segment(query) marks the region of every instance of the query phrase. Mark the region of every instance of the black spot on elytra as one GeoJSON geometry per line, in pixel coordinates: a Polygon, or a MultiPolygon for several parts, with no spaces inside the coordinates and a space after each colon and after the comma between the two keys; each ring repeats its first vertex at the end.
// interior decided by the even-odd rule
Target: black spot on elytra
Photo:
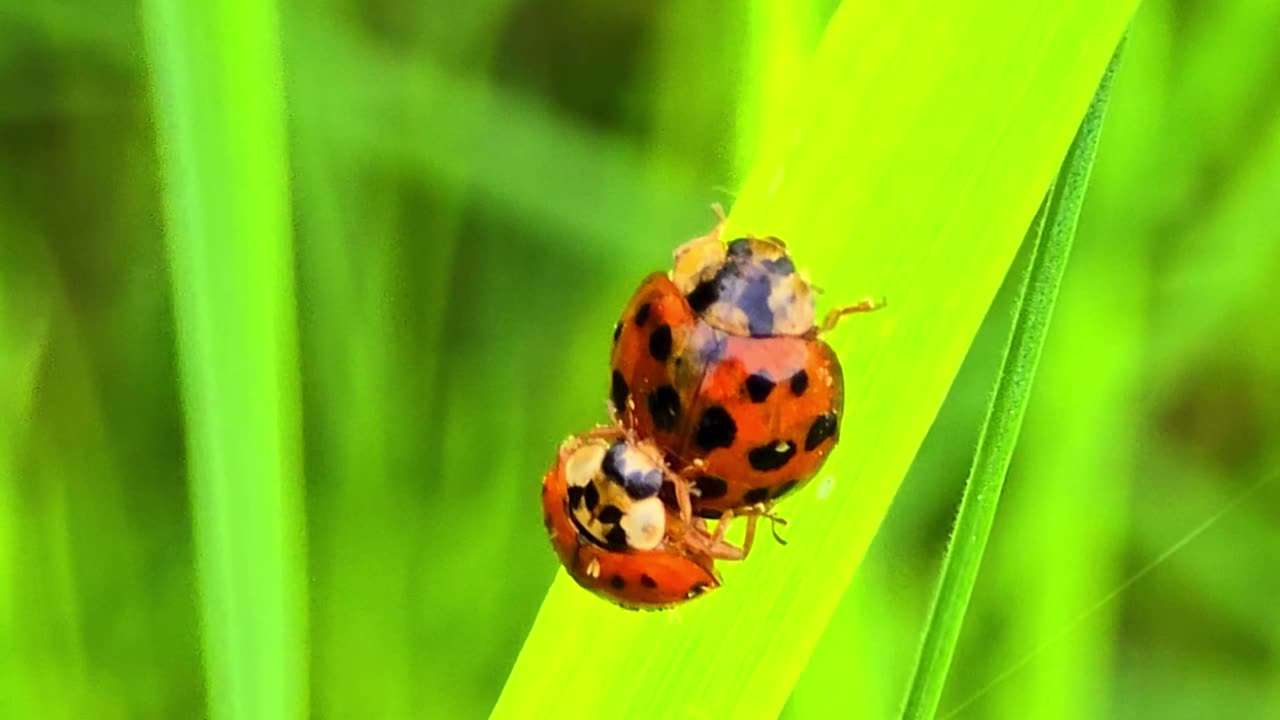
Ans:
{"type": "Polygon", "coordinates": [[[722,511],[703,508],[705,509],[698,509],[695,513],[696,516],[706,519],[720,519],[723,515],[722,511]]]}
{"type": "Polygon", "coordinates": [[[766,376],[758,373],[748,377],[745,383],[746,389],[753,403],[762,403],[768,398],[774,388],[776,383],[766,376]]]}
{"type": "Polygon", "coordinates": [[[615,325],[615,329],[613,333],[613,343],[617,343],[619,341],[622,330],[622,324],[623,323],[619,322],[615,325]]]}
{"type": "Polygon", "coordinates": [[[675,430],[681,415],[681,406],[679,394],[672,385],[665,385],[656,389],[648,398],[648,406],[655,425],[659,430],[670,431],[675,430]]]}
{"type": "Polygon", "coordinates": [[[717,301],[720,293],[719,284],[716,279],[702,281],[696,286],[693,291],[687,295],[687,300],[690,306],[695,313],[700,314],[717,301]]]}
{"type": "Polygon", "coordinates": [[[583,488],[580,486],[570,486],[568,489],[568,495],[569,505],[571,508],[575,508],[581,505],[583,497],[583,488]]]}
{"type": "Polygon", "coordinates": [[[753,469],[762,472],[776,470],[786,465],[796,452],[796,446],[789,441],[781,441],[775,440],[765,445],[752,449],[748,454],[748,460],[753,469]]]}
{"type": "Polygon", "coordinates": [[[551,528],[552,520],[550,514],[544,514],[543,519],[544,523],[544,527],[549,531],[551,528]]]}
{"type": "MultiPolygon", "coordinates": [[[[693,484],[699,491],[699,498],[703,500],[708,500],[717,499],[723,497],[727,492],[728,487],[726,482],[718,477],[705,475],[700,476],[693,480],[693,484]]],[[[713,517],[719,517],[718,511],[713,517]]]]}
{"type": "Polygon", "coordinates": [[[584,505],[588,511],[593,511],[599,502],[600,498],[599,492],[594,483],[588,483],[583,489],[583,499],[584,505]]]}
{"type": "Polygon", "coordinates": [[[763,502],[769,498],[770,492],[768,487],[758,487],[750,490],[745,493],[743,497],[743,504],[748,505],[754,505],[763,502]]]}
{"type": "Polygon", "coordinates": [[[628,548],[626,533],[621,525],[616,525],[606,534],[605,541],[605,545],[607,549],[614,551],[622,551],[628,548]]]}
{"type": "Polygon", "coordinates": [[[790,387],[792,394],[798,397],[804,394],[809,385],[809,380],[806,371],[802,369],[794,374],[790,380],[790,387]]]}
{"type": "Polygon", "coordinates": [[[617,575],[613,575],[610,579],[610,584],[614,589],[618,590],[622,590],[626,585],[625,581],[621,576],[617,575]]]}
{"type": "Polygon", "coordinates": [[[708,408],[701,415],[696,433],[695,440],[699,447],[707,451],[720,447],[726,448],[731,446],[736,436],[736,424],[728,412],[722,406],[716,405],[708,408]]]}
{"type": "Polygon", "coordinates": [[[807,434],[805,444],[805,451],[812,451],[829,438],[835,434],[838,426],[837,416],[833,413],[827,413],[816,417],[807,434]]]}
{"type": "Polygon", "coordinates": [[[649,341],[649,353],[656,361],[664,363],[669,359],[672,348],[672,332],[669,325],[663,324],[656,328],[650,336],[649,341]]]}
{"type": "Polygon", "coordinates": [[[612,374],[610,396],[616,413],[620,414],[626,411],[630,391],[624,377],[619,371],[615,369],[612,374]]]}
{"type": "Polygon", "coordinates": [[[773,494],[774,499],[780,498],[795,488],[800,483],[795,478],[784,483],[777,487],[773,494]]]}
{"type": "Polygon", "coordinates": [[[750,258],[752,254],[750,240],[747,238],[739,238],[729,242],[727,250],[729,256],[740,259],[750,258]]]}
{"type": "Polygon", "coordinates": [[[763,276],[757,276],[748,279],[738,298],[736,306],[743,311],[747,318],[749,334],[753,337],[762,337],[769,336],[773,333],[774,314],[768,303],[772,288],[769,277],[763,276]]]}
{"type": "Polygon", "coordinates": [[[643,586],[649,589],[657,589],[657,582],[653,578],[646,574],[642,574],[640,581],[643,586]]]}
{"type": "Polygon", "coordinates": [[[636,325],[641,327],[645,325],[649,317],[651,310],[651,305],[648,303],[643,304],[637,311],[634,318],[636,325]]]}
{"type": "Polygon", "coordinates": [[[614,505],[610,504],[606,504],[598,513],[597,518],[601,523],[610,525],[618,523],[622,518],[622,513],[621,509],[614,505]]]}

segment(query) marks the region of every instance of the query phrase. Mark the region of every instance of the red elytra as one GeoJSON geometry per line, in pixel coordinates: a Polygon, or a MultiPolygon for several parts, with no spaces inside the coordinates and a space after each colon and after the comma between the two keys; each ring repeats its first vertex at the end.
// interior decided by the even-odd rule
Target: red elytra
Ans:
{"type": "Polygon", "coordinates": [[[748,238],[722,244],[717,231],[693,241],[677,251],[676,268],[670,275],[655,272],[645,279],[625,309],[614,333],[610,404],[617,421],[641,437],[650,438],[665,451],[671,466],[691,483],[693,509],[703,517],[764,513],[775,500],[807,483],[820,470],[837,441],[843,409],[843,376],[837,355],[819,336],[845,314],[878,308],[870,301],[832,312],[821,327],[815,326],[811,286],[795,269],[780,240],[748,238]]]}

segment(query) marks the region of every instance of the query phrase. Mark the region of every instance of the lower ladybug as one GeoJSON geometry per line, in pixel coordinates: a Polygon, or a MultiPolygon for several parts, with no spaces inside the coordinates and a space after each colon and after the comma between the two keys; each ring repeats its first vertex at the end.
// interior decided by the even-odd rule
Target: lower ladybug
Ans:
{"type": "Polygon", "coordinates": [[[603,427],[565,440],[541,487],[544,523],[559,559],[579,586],[628,609],[664,609],[686,602],[720,586],[721,580],[713,564],[716,559],[737,560],[745,556],[744,550],[723,541],[721,527],[711,534],[702,520],[690,515],[684,482],[668,471],[660,452],[652,444],[629,436],[622,427],[603,427]],[[664,497],[672,498],[671,507],[664,503],[664,497]]]}
{"type": "Polygon", "coordinates": [[[846,314],[873,310],[883,305],[870,300],[832,311],[819,326],[816,319],[814,289],[778,239],[745,237],[723,243],[719,226],[708,235],[690,241],[676,251],[673,271],[648,275],[627,305],[614,331],[610,406],[618,423],[662,447],[672,468],[690,481],[694,513],[709,518],[730,518],[734,515],[765,516],[775,500],[805,484],[819,471],[838,439],[843,411],[843,378],[838,356],[820,336],[846,314]]]}

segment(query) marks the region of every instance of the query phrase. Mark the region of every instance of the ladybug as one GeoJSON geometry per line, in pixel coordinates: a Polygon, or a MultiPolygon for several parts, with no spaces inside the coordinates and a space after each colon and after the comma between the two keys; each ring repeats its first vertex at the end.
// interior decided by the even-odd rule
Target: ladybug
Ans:
{"type": "Polygon", "coordinates": [[[694,239],[676,251],[672,273],[654,273],[646,277],[626,307],[614,331],[611,364],[610,408],[617,422],[666,450],[668,462],[689,482],[693,509],[701,517],[731,519],[735,513],[754,517],[765,515],[776,500],[802,486],[819,471],[838,439],[843,405],[843,377],[838,357],[820,335],[835,326],[842,315],[873,310],[883,305],[869,300],[830,312],[821,326],[815,325],[815,289],[796,268],[781,239],[745,237],[726,243],[719,238],[720,225],[708,235],[694,239]]]}
{"type": "Polygon", "coordinates": [[[559,559],[579,586],[628,609],[665,609],[690,600],[722,585],[713,561],[741,559],[746,553],[722,539],[722,529],[710,534],[703,520],[690,515],[687,487],[667,469],[661,452],[649,442],[631,438],[622,427],[603,427],[565,440],[541,487],[544,524],[559,559]],[[664,502],[664,496],[671,497],[674,509],[664,502]],[[673,497],[683,492],[684,500],[673,497]]]}

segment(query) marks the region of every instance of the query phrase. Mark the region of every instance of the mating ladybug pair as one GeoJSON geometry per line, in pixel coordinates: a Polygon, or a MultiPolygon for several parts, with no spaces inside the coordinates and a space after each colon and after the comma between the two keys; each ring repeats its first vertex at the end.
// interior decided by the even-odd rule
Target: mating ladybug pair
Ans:
{"type": "Polygon", "coordinates": [[[542,485],[544,521],[559,558],[579,585],[627,608],[668,608],[719,586],[714,560],[741,560],[749,552],[760,516],[779,521],[769,511],[776,500],[806,483],[819,471],[837,440],[843,406],[843,381],[838,357],[820,337],[844,315],[880,307],[869,300],[830,312],[821,326],[815,325],[814,289],[796,269],[781,240],[746,238],[722,242],[717,229],[677,249],[673,271],[646,277],[614,329],[609,400],[614,423],[566,440],[542,485]],[[747,531],[741,548],[724,541],[724,533],[733,517],[747,517],[747,531]],[[706,519],[720,520],[712,532],[706,519]]]}

